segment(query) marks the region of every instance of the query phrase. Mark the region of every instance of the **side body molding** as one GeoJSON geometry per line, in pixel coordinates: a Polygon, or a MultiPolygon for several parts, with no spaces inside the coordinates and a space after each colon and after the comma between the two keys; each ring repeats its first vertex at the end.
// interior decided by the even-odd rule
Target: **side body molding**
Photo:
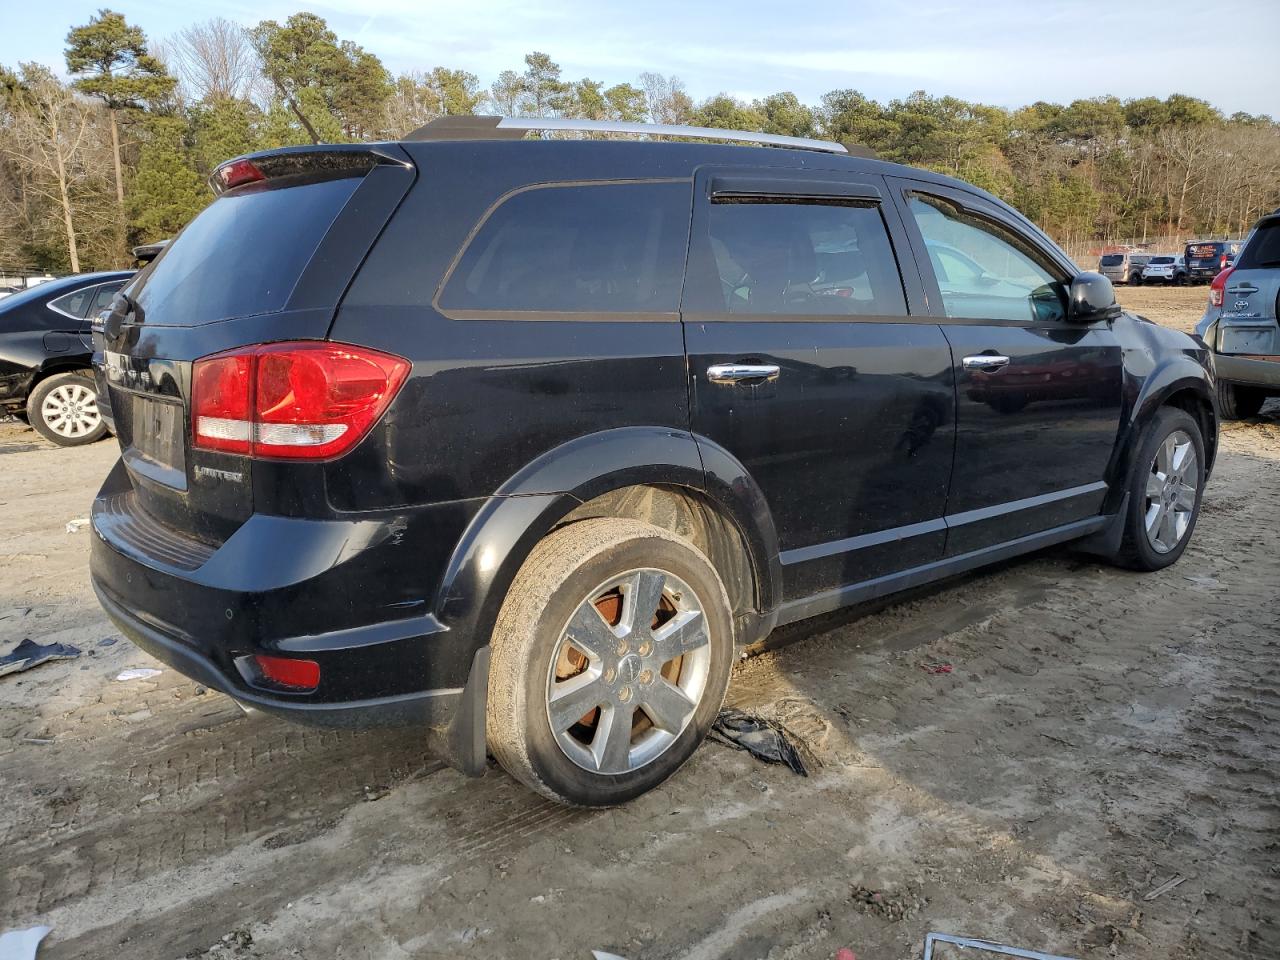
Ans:
{"type": "Polygon", "coordinates": [[[728,515],[746,542],[756,583],[755,600],[757,616],[765,619],[777,608],[780,572],[777,535],[763,495],[742,466],[720,447],[677,428],[643,426],[614,429],[579,437],[538,457],[502,485],[474,517],[454,551],[445,570],[434,608],[438,619],[457,636],[470,638],[473,650],[487,643],[506,591],[533,547],[576,507],[612,490],[643,484],[683,487],[702,493],[728,515]]]}

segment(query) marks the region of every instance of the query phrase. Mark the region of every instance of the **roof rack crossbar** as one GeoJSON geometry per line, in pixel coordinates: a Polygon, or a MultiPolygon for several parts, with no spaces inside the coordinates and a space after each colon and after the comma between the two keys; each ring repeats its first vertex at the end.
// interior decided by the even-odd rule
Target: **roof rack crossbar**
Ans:
{"type": "Polygon", "coordinates": [[[498,117],[442,117],[415,130],[404,139],[413,141],[432,140],[464,140],[517,139],[532,131],[592,132],[734,141],[839,154],[849,153],[845,145],[816,139],[769,134],[747,131],[677,125],[556,118],[498,117]]]}

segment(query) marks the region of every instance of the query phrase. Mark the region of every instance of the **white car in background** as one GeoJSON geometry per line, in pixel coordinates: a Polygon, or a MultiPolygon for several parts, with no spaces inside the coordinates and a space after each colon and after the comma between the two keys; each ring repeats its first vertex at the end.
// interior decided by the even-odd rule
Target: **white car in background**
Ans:
{"type": "Polygon", "coordinates": [[[1184,258],[1180,255],[1156,255],[1151,258],[1143,268],[1141,274],[1143,282],[1158,282],[1181,285],[1186,282],[1186,272],[1184,258]]]}

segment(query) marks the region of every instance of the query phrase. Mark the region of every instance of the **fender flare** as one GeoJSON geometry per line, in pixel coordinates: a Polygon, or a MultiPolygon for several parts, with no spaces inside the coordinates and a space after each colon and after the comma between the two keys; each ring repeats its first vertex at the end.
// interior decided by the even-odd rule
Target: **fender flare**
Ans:
{"type": "Polygon", "coordinates": [[[689,432],[668,427],[637,426],[613,429],[576,438],[541,455],[501,485],[476,514],[456,546],[442,576],[434,607],[436,617],[458,637],[466,637],[467,655],[487,643],[508,588],[536,543],[577,506],[610,491],[631,485],[658,484],[690,488],[706,496],[727,514],[745,540],[756,584],[756,603],[762,616],[772,612],[778,604],[781,579],[777,534],[763,494],[740,463],[722,448],[689,432]]]}
{"type": "Polygon", "coordinates": [[[1211,471],[1216,454],[1219,416],[1217,411],[1216,388],[1212,375],[1204,366],[1187,356],[1177,356],[1159,365],[1142,381],[1116,449],[1116,461],[1111,475],[1114,479],[1104,512],[1114,512],[1127,489],[1136,449],[1145,430],[1157,412],[1174,394],[1187,390],[1194,392],[1209,409],[1210,427],[1204,437],[1206,449],[1206,477],[1211,471]]]}

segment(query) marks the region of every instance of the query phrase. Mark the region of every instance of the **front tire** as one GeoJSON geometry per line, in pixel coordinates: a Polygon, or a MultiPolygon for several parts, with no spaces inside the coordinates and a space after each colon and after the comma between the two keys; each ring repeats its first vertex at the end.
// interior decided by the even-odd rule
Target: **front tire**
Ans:
{"type": "Polygon", "coordinates": [[[1259,413],[1266,399],[1266,394],[1260,390],[1219,380],[1218,387],[1219,410],[1223,418],[1233,420],[1251,418],[1259,413]]]}
{"type": "Polygon", "coordinates": [[[93,379],[90,371],[76,370],[51,376],[39,382],[28,398],[27,413],[30,425],[45,438],[61,446],[78,446],[95,442],[106,435],[107,429],[98,410],[93,379]]]}
{"type": "Polygon", "coordinates": [[[1157,412],[1137,451],[1130,487],[1125,531],[1117,561],[1122,566],[1141,571],[1155,571],[1171,565],[1181,556],[1191,538],[1201,506],[1206,464],[1203,438],[1198,421],[1184,410],[1165,406],[1157,412]]]}
{"type": "Polygon", "coordinates": [[[511,775],[550,799],[583,807],[625,803],[665,781],[690,757],[711,728],[723,702],[733,658],[733,617],[725,588],[715,568],[695,546],[665,530],[630,519],[587,519],[553,532],[535,547],[509,589],[493,631],[486,732],[492,754],[511,775]]]}

